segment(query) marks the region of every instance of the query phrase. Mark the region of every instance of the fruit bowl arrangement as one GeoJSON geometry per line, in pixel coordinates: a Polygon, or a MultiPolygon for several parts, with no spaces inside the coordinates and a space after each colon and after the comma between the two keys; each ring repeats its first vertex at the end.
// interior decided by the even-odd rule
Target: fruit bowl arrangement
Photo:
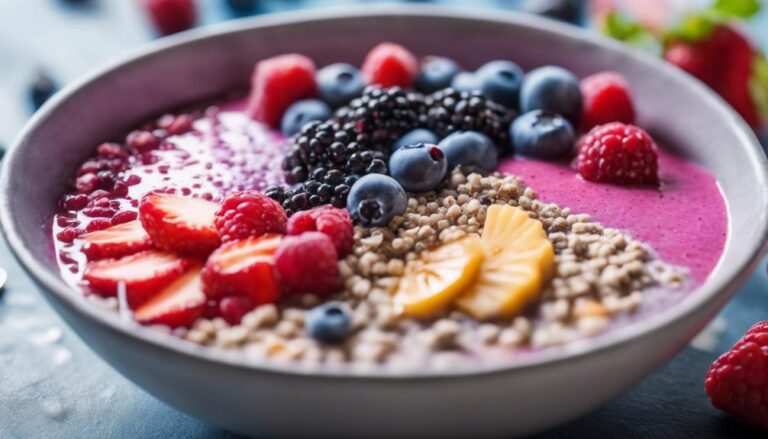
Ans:
{"type": "Polygon", "coordinates": [[[758,252],[766,224],[735,209],[766,202],[739,198],[732,168],[739,167],[756,186],[763,177],[755,143],[725,108],[682,75],[610,43],[547,23],[525,24],[514,16],[460,18],[452,11],[413,10],[256,20],[208,34],[175,37],[151,55],[121,64],[47,105],[9,156],[3,186],[3,224],[14,251],[51,293],[52,303],[91,346],[135,382],[176,407],[240,432],[263,434],[354,434],[376,426],[391,434],[520,434],[534,432],[593,408],[658,365],[723,303],[758,252]],[[30,145],[48,136],[62,137],[62,164],[35,185],[24,184],[18,173],[39,165],[30,145]],[[704,128],[694,132],[685,120],[665,126],[670,100],[649,93],[659,81],[675,84],[675,104],[696,109],[704,128]],[[126,98],[119,114],[102,103],[128,91],[115,86],[129,73],[134,87],[163,91],[151,99],[126,98]],[[479,30],[481,39],[444,57],[436,42],[466,26],[479,30]],[[396,22],[430,26],[435,37],[426,41],[403,29],[386,33],[397,45],[362,30],[396,22]],[[718,162],[712,137],[739,146],[730,167],[718,162]],[[72,127],[62,117],[66,108],[88,112],[94,123],[72,127]],[[499,32],[509,41],[534,41],[509,48],[514,60],[497,59],[499,32]],[[252,41],[273,37],[275,32],[293,36],[254,54],[252,41]],[[310,41],[331,29],[345,44],[316,46],[310,41]],[[243,94],[230,93],[251,71],[251,85],[243,94]],[[428,421],[436,409],[450,418],[441,423],[428,421]],[[177,73],[178,85],[161,80],[169,70],[177,73]],[[50,229],[41,235],[39,218],[51,218],[50,229]],[[492,403],[482,409],[467,402],[479,397],[492,403]],[[52,245],[54,257],[29,253],[52,245]],[[340,414],[356,407],[362,411],[354,420],[340,414]],[[375,404],[359,408],[359,400],[376,395],[375,404]],[[743,227],[745,237],[729,234],[732,227],[743,227]]]}

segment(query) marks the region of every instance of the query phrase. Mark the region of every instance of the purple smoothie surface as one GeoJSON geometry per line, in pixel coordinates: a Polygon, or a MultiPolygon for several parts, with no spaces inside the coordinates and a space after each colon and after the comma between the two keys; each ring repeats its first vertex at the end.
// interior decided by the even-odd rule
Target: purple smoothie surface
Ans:
{"type": "Polygon", "coordinates": [[[575,212],[588,214],[596,221],[606,226],[626,231],[635,238],[650,245],[662,259],[671,264],[688,268],[693,285],[702,283],[716,266],[726,243],[728,224],[726,205],[716,179],[703,168],[692,162],[659,148],[659,168],[661,183],[660,188],[628,186],[591,182],[584,180],[566,163],[556,163],[516,158],[503,161],[499,167],[499,171],[516,175],[535,190],[542,201],[555,203],[562,207],[569,207],[575,212]]]}

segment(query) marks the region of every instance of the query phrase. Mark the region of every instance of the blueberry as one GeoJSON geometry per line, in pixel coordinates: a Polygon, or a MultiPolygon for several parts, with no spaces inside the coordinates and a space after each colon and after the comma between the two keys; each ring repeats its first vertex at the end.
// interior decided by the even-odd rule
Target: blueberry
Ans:
{"type": "Polygon", "coordinates": [[[481,92],[488,98],[497,103],[505,106],[509,108],[516,108],[518,104],[520,90],[524,76],[522,69],[516,64],[510,61],[496,60],[487,63],[478,69],[475,75],[479,84],[481,92]]]}
{"type": "Polygon", "coordinates": [[[349,335],[351,331],[351,322],[350,313],[347,306],[340,302],[332,301],[318,306],[309,311],[306,320],[306,330],[312,337],[324,343],[337,343],[346,339],[349,335]]]}
{"type": "Polygon", "coordinates": [[[323,121],[330,118],[332,112],[328,105],[322,101],[315,99],[309,99],[305,100],[301,100],[293,104],[287,109],[282,118],[281,125],[281,130],[285,136],[291,136],[299,132],[304,125],[313,121],[323,121]]]}
{"type": "Polygon", "coordinates": [[[319,70],[316,77],[320,98],[333,108],[338,108],[348,103],[353,99],[361,95],[365,86],[365,82],[359,69],[349,64],[343,63],[335,63],[327,66],[319,70]]]}
{"type": "Polygon", "coordinates": [[[51,76],[41,70],[37,74],[30,86],[29,92],[31,101],[34,109],[37,110],[56,92],[58,88],[55,82],[51,76]]]}
{"type": "Polygon", "coordinates": [[[426,94],[431,93],[449,87],[453,79],[459,72],[459,67],[453,60],[444,57],[428,56],[422,60],[420,72],[415,82],[415,89],[426,94]]]}
{"type": "Polygon", "coordinates": [[[534,110],[518,117],[510,126],[510,135],[515,151],[522,155],[548,160],[563,158],[569,155],[575,145],[575,134],[571,124],[564,118],[557,114],[542,110],[534,110]]]}
{"type": "Polygon", "coordinates": [[[401,185],[394,178],[381,174],[369,174],[360,178],[352,187],[348,195],[347,208],[353,218],[364,226],[386,226],[394,216],[404,214],[406,209],[407,195],[401,185]]]}
{"type": "Polygon", "coordinates": [[[459,72],[453,79],[451,83],[451,88],[460,91],[472,92],[480,89],[478,78],[476,77],[474,73],[468,72],[459,72]]]}
{"type": "Polygon", "coordinates": [[[392,151],[394,151],[402,147],[402,146],[420,143],[432,144],[436,144],[439,140],[435,133],[427,129],[421,128],[417,128],[405,134],[393,144],[392,151]]]}
{"type": "Polygon", "coordinates": [[[390,158],[389,163],[390,174],[406,191],[417,192],[424,192],[434,189],[445,177],[447,170],[447,161],[445,155],[440,148],[433,144],[418,143],[406,145],[394,152],[390,158]]]}
{"type": "Polygon", "coordinates": [[[452,169],[459,165],[477,169],[483,173],[489,173],[495,171],[497,165],[498,155],[496,147],[491,139],[487,136],[481,133],[473,131],[459,131],[448,136],[438,144],[439,148],[443,151],[447,159],[448,169],[452,169]]]}
{"type": "Polygon", "coordinates": [[[226,0],[225,2],[232,12],[237,16],[249,15],[256,12],[258,8],[259,4],[259,0],[226,0]]]}
{"type": "Polygon", "coordinates": [[[573,126],[578,125],[581,116],[583,103],[578,79],[569,71],[557,66],[544,66],[529,72],[525,77],[520,93],[520,108],[523,113],[538,109],[545,110],[559,114],[566,118],[573,126]]]}
{"type": "Polygon", "coordinates": [[[550,18],[572,23],[577,24],[581,21],[582,11],[584,2],[581,0],[524,0],[520,7],[522,11],[544,16],[550,18]]]}

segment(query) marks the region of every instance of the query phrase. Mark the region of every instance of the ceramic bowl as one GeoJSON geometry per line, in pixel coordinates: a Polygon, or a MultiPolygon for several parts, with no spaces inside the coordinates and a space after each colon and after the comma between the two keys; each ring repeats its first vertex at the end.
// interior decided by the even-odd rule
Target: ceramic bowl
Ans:
{"type": "Polygon", "coordinates": [[[269,16],[234,22],[163,39],[86,77],[60,93],[30,120],[5,159],[0,196],[2,226],[12,250],[55,308],[90,347],[127,378],[161,400],[185,412],[235,432],[270,437],[450,436],[479,437],[524,435],[552,427],[589,412],[624,391],[674,355],[717,313],[752,271],[765,245],[768,207],[766,158],[746,124],[703,85],[657,60],[577,28],[537,18],[494,11],[393,6],[368,6],[360,9],[328,10],[269,16]],[[244,364],[236,357],[185,342],[136,325],[95,308],[61,279],[51,247],[49,221],[78,164],[91,154],[95,145],[125,132],[147,117],[218,95],[247,81],[256,60],[291,51],[307,54],[320,65],[341,60],[359,64],[368,49],[382,40],[398,41],[419,54],[449,55],[470,69],[494,57],[513,59],[527,69],[547,63],[562,65],[581,75],[607,69],[621,71],[632,85],[642,125],[715,174],[726,198],[730,220],[729,238],[720,263],[707,281],[675,306],[597,338],[532,355],[510,364],[435,372],[398,373],[389,371],[334,368],[311,370],[288,364],[244,364]]]}

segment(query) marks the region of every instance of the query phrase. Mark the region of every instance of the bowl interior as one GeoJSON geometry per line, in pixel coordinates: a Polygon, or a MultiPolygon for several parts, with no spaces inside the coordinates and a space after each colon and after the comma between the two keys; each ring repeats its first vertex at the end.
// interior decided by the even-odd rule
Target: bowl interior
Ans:
{"type": "Polygon", "coordinates": [[[660,313],[670,319],[713,297],[749,265],[764,246],[766,230],[766,160],[749,128],[715,96],[697,83],[676,70],[614,42],[604,40],[573,27],[526,16],[505,13],[414,7],[367,7],[363,10],[328,11],[251,19],[165,39],[76,83],[53,99],[30,122],[7,157],[2,176],[2,222],[10,244],[31,274],[58,298],[113,326],[122,324],[111,316],[96,316],[60,278],[51,245],[49,224],[59,196],[67,189],[76,168],[102,142],[116,138],[149,117],[224,93],[235,87],[247,85],[255,61],[281,53],[298,52],[312,57],[319,66],[343,60],[358,65],[369,48],[385,39],[401,43],[420,55],[433,54],[451,56],[468,70],[495,58],[512,59],[526,69],[546,64],[563,65],[581,76],[603,70],[617,70],[629,79],[642,126],[649,129],[665,143],[708,168],[717,178],[727,201],[730,220],[729,240],[719,266],[703,286],[675,309],[660,313]]]}

